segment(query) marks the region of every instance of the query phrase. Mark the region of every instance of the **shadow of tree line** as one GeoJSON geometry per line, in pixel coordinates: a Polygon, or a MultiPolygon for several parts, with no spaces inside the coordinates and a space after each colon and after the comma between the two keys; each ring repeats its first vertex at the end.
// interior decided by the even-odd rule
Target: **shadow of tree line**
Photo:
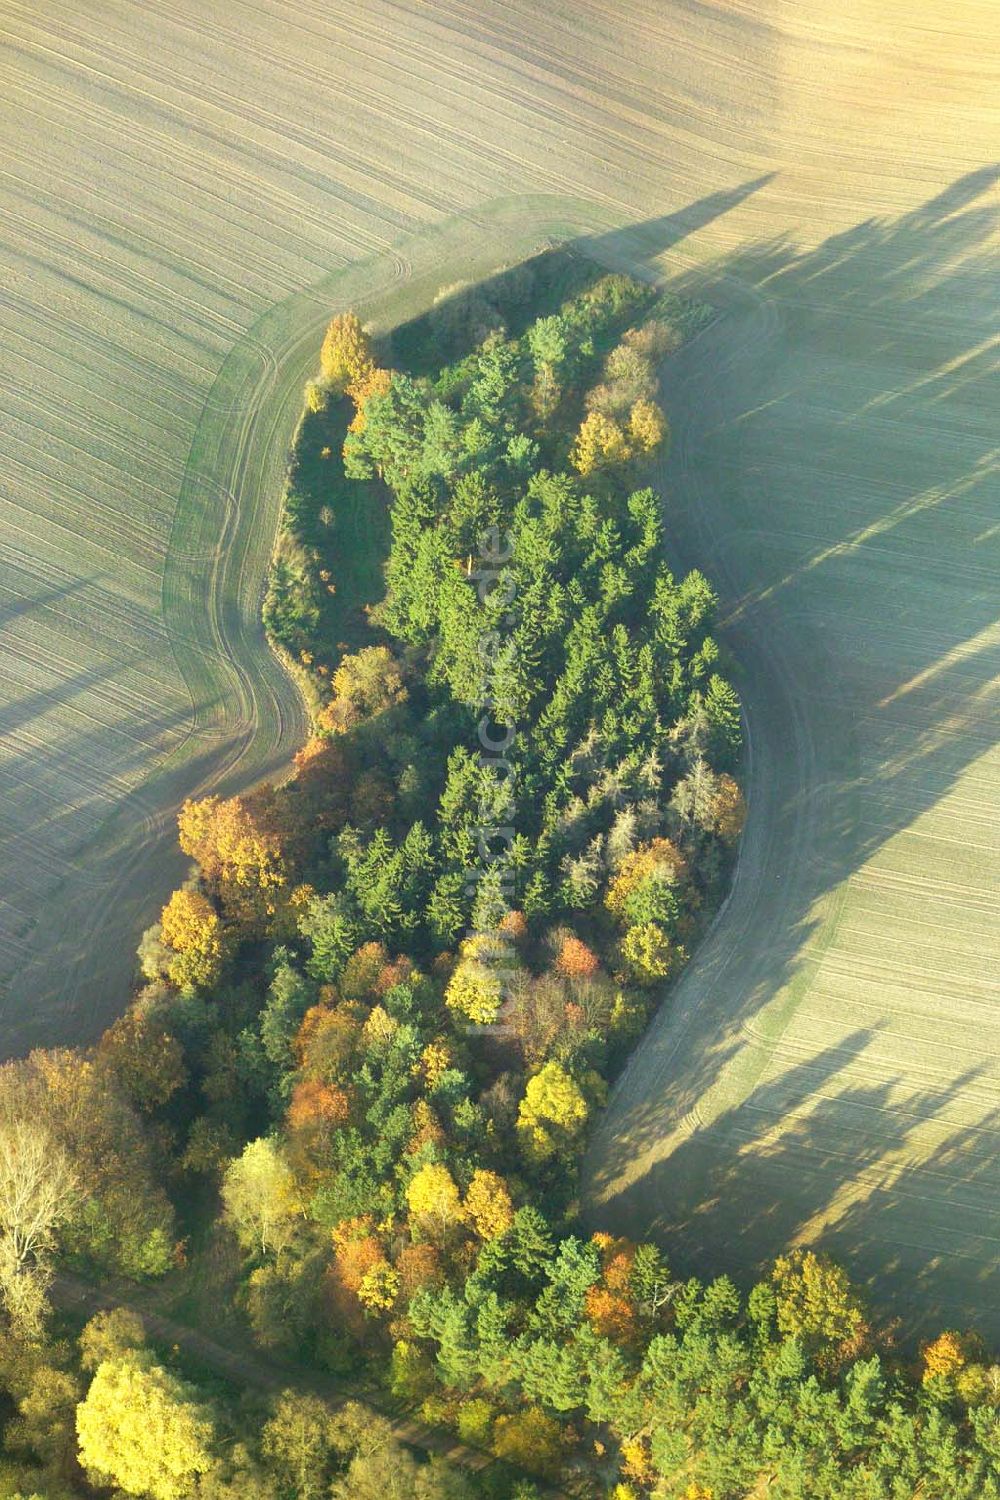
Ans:
{"type": "MultiPolygon", "coordinates": [[[[928,953],[899,953],[900,981],[921,991],[914,1011],[930,1030],[916,1068],[913,1045],[887,1065],[891,1029],[878,995],[823,1015],[843,1037],[817,1050],[783,1036],[837,931],[839,889],[996,745],[1000,702],[998,613],[997,394],[995,264],[989,243],[998,226],[997,167],[983,167],[901,218],[869,220],[806,251],[782,235],[675,274],[667,284],[681,295],[712,298],[723,315],[666,367],[665,390],[678,450],[658,478],[666,498],[669,549],[679,568],[701,566],[721,591],[724,639],[738,660],[750,731],[750,813],[739,870],[727,908],[631,1060],[595,1133],[583,1175],[593,1222],[662,1239],[680,1271],[702,1274],[756,1269],[796,1239],[822,1242],[877,1288],[880,1306],[899,1313],[909,1331],[921,1321],[972,1323],[999,1337],[1000,1217],[996,1216],[1000,1014],[987,948],[965,978],[921,973],[928,953]],[[953,1029],[935,1051],[935,1017],[947,1028],[949,994],[956,991],[976,1007],[963,1067],[953,1029]],[[769,489],[778,462],[780,496],[769,489]]],[[[588,251],[611,265],[655,264],[687,231],[741,201],[739,191],[587,243],[588,251]]],[[[895,901],[932,903],[936,878],[955,885],[954,897],[989,905],[997,861],[975,853],[975,807],[947,866],[895,880],[895,901]]]]}

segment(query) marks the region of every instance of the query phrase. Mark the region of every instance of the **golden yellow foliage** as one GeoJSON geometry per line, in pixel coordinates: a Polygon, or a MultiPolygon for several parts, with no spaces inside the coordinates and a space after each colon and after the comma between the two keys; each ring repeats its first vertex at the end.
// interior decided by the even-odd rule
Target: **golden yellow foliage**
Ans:
{"type": "Polygon", "coordinates": [[[193,1400],[194,1394],[184,1383],[141,1352],[100,1364],[86,1397],[76,1411],[80,1458],[84,1466],[130,1494],[151,1496],[155,1500],[183,1500],[197,1489],[197,1476],[212,1468],[214,1436],[208,1410],[193,1400]]]}
{"type": "Polygon", "coordinates": [[[178,955],[170,961],[167,972],[172,983],[178,986],[193,985],[210,986],[218,980],[226,956],[227,944],[221,920],[207,897],[199,891],[180,889],[173,894],[161,914],[161,931],[163,942],[178,955]]]}
{"type": "Polygon", "coordinates": [[[664,413],[654,401],[640,398],[631,408],[629,419],[629,430],[634,451],[647,456],[661,446],[667,437],[668,430],[664,413]]]}
{"type": "Polygon", "coordinates": [[[862,1334],[866,1325],[858,1297],[845,1271],[828,1258],[809,1251],[798,1250],[776,1260],[772,1277],[776,1293],[776,1311],[779,1330],[785,1335],[832,1346],[850,1343],[862,1334]]]}
{"type": "Polygon", "coordinates": [[[491,1024],[496,1018],[503,999],[504,977],[510,975],[521,965],[509,936],[495,932],[481,932],[467,938],[460,946],[459,961],[452,974],[445,992],[445,1001],[448,1006],[463,1013],[478,1024],[491,1024]]]}
{"type": "Polygon", "coordinates": [[[493,1442],[495,1455],[502,1460],[524,1469],[552,1477],[557,1473],[562,1453],[562,1429],[560,1424],[537,1407],[530,1407],[509,1415],[498,1416],[494,1425],[493,1442]]]}
{"type": "Polygon", "coordinates": [[[477,1024],[492,1024],[496,1019],[502,999],[502,991],[499,979],[493,971],[478,959],[462,959],[456,968],[445,990],[445,1002],[451,1008],[460,1012],[477,1024]]]}
{"type": "Polygon", "coordinates": [[[957,1332],[946,1330],[940,1334],[936,1340],[924,1347],[923,1352],[924,1369],[923,1377],[925,1381],[935,1376],[951,1376],[958,1372],[967,1362],[962,1338],[957,1332]]]}
{"type": "Polygon", "coordinates": [[[460,1219],[461,1208],[459,1191],[448,1169],[440,1163],[425,1163],[411,1180],[406,1190],[407,1202],[411,1216],[426,1228],[441,1233],[460,1219]]]}
{"type": "Polygon", "coordinates": [[[651,985],[662,982],[673,974],[683,959],[683,950],[672,944],[660,926],[651,922],[629,928],[621,941],[620,948],[622,960],[631,978],[640,985],[651,985]]]}
{"type": "Polygon", "coordinates": [[[445,1133],[435,1112],[426,1099],[419,1099],[414,1102],[412,1110],[413,1124],[413,1134],[408,1146],[409,1153],[415,1153],[428,1144],[443,1146],[446,1140],[445,1133]]]}
{"type": "Polygon", "coordinates": [[[305,390],[305,403],[308,410],[314,413],[321,411],[325,408],[327,401],[327,389],[321,381],[310,380],[307,384],[305,390]]]}
{"type": "Polygon", "coordinates": [[[294,1223],[302,1214],[302,1207],[293,1175],[282,1152],[268,1138],[260,1138],[246,1145],[241,1156],[232,1161],[226,1171],[222,1191],[225,1214],[243,1245],[264,1254],[280,1251],[292,1238],[294,1223]]]}
{"type": "Polygon", "coordinates": [[[427,1087],[433,1089],[443,1074],[453,1065],[454,1059],[452,1050],[447,1040],[442,1038],[435,1038],[424,1047],[416,1068],[427,1087]]]}
{"type": "Polygon", "coordinates": [[[651,1462],[646,1440],[640,1436],[624,1438],[621,1444],[621,1465],[623,1474],[643,1485],[651,1484],[656,1476],[651,1462]]]}
{"type": "Polygon", "coordinates": [[[570,461],[580,474],[585,476],[599,469],[628,461],[630,449],[626,434],[618,422],[598,411],[592,411],[582,423],[570,454],[570,461]]]}
{"type": "Polygon", "coordinates": [[[383,1006],[375,1004],[364,1024],[362,1030],[362,1040],[365,1047],[385,1047],[391,1042],[399,1028],[399,1022],[389,1015],[383,1006]]]}
{"type": "Polygon", "coordinates": [[[318,724],[327,733],[347,733],[358,725],[406,701],[408,695],[402,670],[390,650],[383,646],[373,646],[343,657],[332,681],[334,698],[318,715],[318,724]]]}
{"type": "Polygon", "coordinates": [[[400,1290],[400,1277],[396,1270],[384,1261],[375,1265],[365,1273],[357,1289],[358,1299],[368,1312],[377,1313],[390,1310],[395,1302],[400,1290]]]}
{"type": "Polygon", "coordinates": [[[506,1183],[500,1175],[488,1169],[477,1169],[473,1174],[465,1197],[464,1214],[482,1240],[489,1240],[503,1233],[513,1224],[514,1214],[512,1199],[506,1183]]]}
{"type": "Polygon", "coordinates": [[[280,839],[276,828],[270,825],[265,797],[259,796],[256,801],[238,797],[225,800],[212,796],[197,802],[186,801],[178,817],[179,837],[182,850],[197,861],[207,879],[218,880],[225,901],[234,890],[276,892],[285,884],[285,868],[280,839]]]}
{"type": "Polygon", "coordinates": [[[569,1144],[581,1131],[588,1116],[588,1106],[579,1086],[570,1074],[555,1060],[549,1060],[527,1083],[524,1097],[519,1106],[517,1128],[528,1155],[543,1160],[553,1155],[562,1144],[569,1144]]]}
{"type": "Polygon", "coordinates": [[[351,382],[363,375],[373,364],[370,342],[357,315],[351,311],[334,317],[328,325],[321,349],[320,358],[322,377],[335,391],[342,394],[351,382]]]}

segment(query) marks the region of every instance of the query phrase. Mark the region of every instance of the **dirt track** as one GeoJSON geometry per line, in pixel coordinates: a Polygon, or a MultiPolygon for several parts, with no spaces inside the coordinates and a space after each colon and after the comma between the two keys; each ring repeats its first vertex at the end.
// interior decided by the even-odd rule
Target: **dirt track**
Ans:
{"type": "MultiPolygon", "coordinates": [[[[348,1385],[332,1376],[260,1352],[249,1338],[237,1341],[228,1335],[224,1345],[205,1333],[136,1304],[126,1287],[121,1297],[72,1275],[59,1275],[50,1291],[56,1307],[75,1318],[84,1319],[109,1309],[124,1307],[140,1315],[148,1337],[162,1345],[174,1345],[234,1386],[273,1395],[290,1389],[320,1396],[334,1411],[356,1395],[348,1385]]],[[[459,1467],[480,1473],[494,1466],[492,1455],[448,1437],[447,1432],[395,1414],[389,1418],[394,1438],[404,1445],[443,1457],[459,1467]]]]}
{"type": "Polygon", "coordinates": [[[686,1266],[745,1266],[791,1237],[823,1234],[904,1297],[913,1278],[956,1320],[978,1315],[994,1294],[1000,1065],[996,708],[996,229],[1000,19],[992,0],[918,6],[898,0],[749,0],[547,4],[218,4],[69,0],[54,13],[8,0],[2,51],[6,278],[0,304],[9,375],[0,479],[0,574],[10,601],[3,620],[1,961],[8,1044],[89,1033],[121,1003],[123,955],[172,876],[147,838],[170,794],[220,777],[244,745],[243,775],[282,758],[294,737],[256,679],[269,671],[255,632],[255,589],[274,517],[267,508],[296,354],[275,372],[276,393],[229,488],[257,526],[219,599],[236,666],[205,667],[204,643],[163,615],[171,579],[209,598],[210,551],[177,541],[191,449],[223,360],[271,306],[427,224],[464,212],[474,242],[480,206],[502,196],[584,200],[553,214],[597,234],[597,254],[663,272],[728,310],[669,374],[668,402],[681,445],[664,476],[673,550],[720,581],[751,718],[753,807],[739,880],[716,933],[624,1079],[591,1162],[596,1195],[624,1224],[660,1226],[686,1266]],[[150,823],[123,841],[115,862],[138,861],[98,909],[92,893],[124,797],[149,798],[150,823]]]}

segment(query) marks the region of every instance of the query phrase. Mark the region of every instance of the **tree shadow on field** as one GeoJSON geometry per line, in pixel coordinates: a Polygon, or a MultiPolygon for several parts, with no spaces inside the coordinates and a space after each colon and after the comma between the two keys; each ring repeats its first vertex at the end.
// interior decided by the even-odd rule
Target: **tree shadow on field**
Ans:
{"type": "Polygon", "coordinates": [[[779,1061],[738,1108],[720,1114],[709,1132],[694,1132],[654,1166],[642,1185],[645,1202],[630,1196],[614,1220],[616,1228],[660,1240],[669,1250],[674,1268],[706,1279],[738,1268],[742,1279],[763,1274],[776,1253],[800,1241],[817,1241],[851,1267],[874,1256],[885,1263],[873,1306],[878,1323],[901,1325],[906,1343],[941,1326],[970,1324],[970,1297],[978,1293],[976,1324],[993,1338],[1000,1334],[1000,1311],[989,1300],[989,1270],[997,1250],[987,1209],[1000,1194],[1000,1110],[991,1107],[973,1127],[954,1122],[966,1097],[988,1083],[983,1065],[969,1066],[943,1086],[919,1086],[889,1065],[876,1079],[854,1073],[878,1039],[878,1027],[858,1031],[798,1062],[779,1061]],[[831,1182],[850,1187],[832,1223],[826,1217],[831,1182]],[[646,1212],[649,1202],[656,1205],[655,1219],[646,1212]]]}
{"type": "Polygon", "coordinates": [[[89,588],[101,579],[101,574],[93,574],[77,579],[71,579],[35,594],[17,595],[12,592],[0,604],[0,632],[19,619],[58,604],[89,588]]]}
{"type": "MultiPolygon", "coordinates": [[[[676,449],[658,477],[666,502],[668,546],[677,567],[701,566],[721,592],[722,636],[736,658],[750,726],[750,816],[728,908],[635,1053],[596,1132],[585,1173],[593,1222],[662,1234],[681,1270],[736,1269],[776,1253],[795,1235],[830,1243],[902,1308],[915,1280],[924,1301],[970,1323],[1000,1291],[1000,1223],[989,1165],[1000,1100],[1000,1003],[995,913],[1000,868],[986,755],[996,747],[1000,689],[998,464],[995,252],[998,168],[985,166],[900,218],[869,220],[806,251],[779,236],[671,277],[671,291],[716,302],[722,315],[665,367],[665,393],[676,449]],[[859,1109],[873,1121],[858,1154],[848,1144],[859,1109]],[[936,810],[963,777],[946,815],[936,810]]],[[[644,225],[586,243],[590,254],[621,265],[652,230],[644,225]]],[[[1000,1309],[986,1318],[1000,1337],[1000,1309]]]]}
{"type": "MultiPolygon", "coordinates": [[[[176,800],[218,765],[218,745],[211,743],[172,772],[150,768],[165,747],[176,744],[191,720],[186,704],[164,709],[149,704],[141,716],[136,713],[137,685],[149,660],[141,650],[65,673],[51,667],[49,685],[13,695],[0,708],[0,803],[4,807],[3,844],[7,877],[0,899],[0,1027],[4,1056],[21,1055],[32,1046],[94,1040],[122,1009],[135,968],[135,947],[150,910],[182,876],[186,863],[175,844],[170,801],[158,801],[162,785],[171,785],[176,800]],[[59,907],[59,924],[49,922],[54,899],[82,860],[88,872],[69,908],[59,907]],[[105,941],[94,940],[95,931],[111,933],[105,941]]],[[[4,624],[66,598],[73,588],[57,588],[16,604],[4,617],[4,624]]]]}

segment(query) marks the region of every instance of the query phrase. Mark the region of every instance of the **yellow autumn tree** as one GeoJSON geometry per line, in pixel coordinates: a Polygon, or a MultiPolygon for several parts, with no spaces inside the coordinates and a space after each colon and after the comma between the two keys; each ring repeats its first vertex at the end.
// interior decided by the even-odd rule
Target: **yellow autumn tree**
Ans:
{"type": "Polygon", "coordinates": [[[647,1439],[640,1434],[624,1438],[621,1444],[621,1462],[623,1474],[643,1485],[650,1485],[655,1479],[656,1475],[651,1461],[647,1439]]]}
{"type": "Polygon", "coordinates": [[[291,1241],[296,1220],[301,1219],[302,1209],[292,1172],[281,1150],[269,1138],[259,1138],[246,1146],[241,1156],[232,1161],[226,1170],[222,1190],[225,1215],[244,1247],[265,1254],[279,1251],[291,1241]]]}
{"type": "Polygon", "coordinates": [[[399,1029],[399,1022],[392,1017],[382,1005],[378,1004],[373,1007],[362,1028],[362,1042],[366,1049],[374,1048],[380,1049],[389,1046],[399,1029]]]}
{"type": "Polygon", "coordinates": [[[322,377],[333,390],[341,395],[350,385],[374,366],[369,338],[355,312],[347,312],[335,316],[328,325],[321,348],[320,359],[322,377]]]}
{"type": "Polygon", "coordinates": [[[321,381],[311,380],[307,384],[305,390],[305,403],[307,410],[314,413],[324,410],[328,397],[328,389],[321,381]]]}
{"type": "Polygon", "coordinates": [[[445,1001],[449,1007],[462,1013],[478,1024],[491,1024],[495,1021],[504,997],[505,986],[522,966],[509,935],[494,931],[476,933],[463,941],[459,949],[459,961],[452,974],[445,992],[445,1001]]]}
{"type": "Polygon", "coordinates": [[[400,1289],[400,1274],[385,1260],[373,1266],[362,1278],[356,1294],[363,1307],[373,1315],[391,1310],[398,1296],[400,1289]]]}
{"type": "Polygon", "coordinates": [[[527,1083],[525,1093],[519,1107],[517,1129],[526,1153],[535,1160],[545,1160],[575,1141],[585,1125],[588,1115],[587,1102],[578,1084],[560,1063],[550,1059],[527,1083]]]}
{"type": "Polygon", "coordinates": [[[684,957],[684,950],[671,942],[658,923],[650,922],[630,927],[626,932],[620,944],[621,958],[629,976],[637,983],[645,986],[663,982],[679,969],[684,957]]]}
{"type": "Polygon", "coordinates": [[[187,985],[207,987],[217,982],[227,955],[228,945],[222,922],[208,898],[199,891],[181,889],[174,892],[161,914],[161,939],[177,955],[168,962],[167,973],[172,983],[181,988],[187,985]]]}
{"type": "Polygon", "coordinates": [[[586,476],[597,470],[625,462],[630,456],[630,446],[625,432],[618,422],[598,411],[592,411],[582,423],[570,454],[570,461],[581,475],[586,476]]]}
{"type": "Polygon", "coordinates": [[[414,1065],[414,1071],[420,1076],[427,1087],[433,1089],[443,1074],[454,1065],[454,1056],[451,1046],[445,1038],[434,1038],[423,1048],[418,1063],[414,1065]]]}
{"type": "Polygon", "coordinates": [[[502,999],[502,990],[499,978],[487,965],[474,958],[468,958],[461,961],[452,975],[445,992],[445,1002],[451,1009],[459,1011],[477,1024],[490,1025],[496,1020],[502,999]]]}
{"type": "Polygon", "coordinates": [[[473,1174],[465,1197],[464,1216],[481,1239],[488,1240],[503,1234],[513,1223],[514,1215],[513,1204],[507,1184],[499,1174],[487,1169],[477,1169],[473,1174]]]}
{"type": "Polygon", "coordinates": [[[419,1098],[415,1101],[412,1107],[413,1132],[407,1149],[411,1154],[415,1154],[428,1144],[437,1147],[444,1147],[446,1140],[445,1132],[435,1112],[426,1099],[419,1098]]]}
{"type": "Polygon", "coordinates": [[[407,1203],[411,1217],[427,1233],[434,1237],[441,1237],[461,1219],[461,1206],[459,1190],[446,1166],[439,1163],[425,1163],[412,1178],[406,1190],[407,1203]]]}
{"type": "Polygon", "coordinates": [[[239,922],[248,926],[265,921],[278,907],[286,881],[286,866],[273,789],[263,788],[252,796],[222,800],[214,796],[185,803],[178,817],[179,837],[182,850],[197,862],[205,878],[217,888],[225,910],[239,922]]]}
{"type": "Polygon", "coordinates": [[[85,1400],[78,1406],[76,1419],[80,1461],[86,1469],[129,1494],[160,1500],[185,1500],[197,1490],[198,1477],[213,1467],[214,1430],[208,1410],[196,1400],[193,1390],[143,1351],[134,1351],[123,1358],[105,1361],[98,1367],[85,1400]]]}
{"type": "Polygon", "coordinates": [[[318,723],[325,732],[332,734],[347,733],[361,723],[374,718],[405,702],[408,696],[402,669],[389,649],[383,646],[373,646],[343,657],[332,681],[333,699],[318,715],[318,723]]]}
{"type": "Polygon", "coordinates": [[[651,400],[641,398],[632,406],[629,416],[629,432],[632,447],[635,453],[645,455],[652,453],[664,443],[668,435],[668,428],[665,416],[659,406],[651,400]]]}
{"type": "Polygon", "coordinates": [[[797,1338],[826,1354],[825,1363],[835,1363],[837,1347],[856,1345],[864,1336],[867,1326],[860,1300],[845,1271],[828,1257],[810,1251],[796,1250],[776,1260],[772,1276],[776,1297],[776,1312],[778,1328],[784,1335],[797,1338]]]}
{"type": "Polygon", "coordinates": [[[947,1330],[939,1335],[937,1339],[924,1347],[922,1352],[924,1365],[923,1378],[924,1382],[936,1376],[953,1376],[964,1367],[967,1361],[962,1336],[955,1331],[947,1330]]]}

